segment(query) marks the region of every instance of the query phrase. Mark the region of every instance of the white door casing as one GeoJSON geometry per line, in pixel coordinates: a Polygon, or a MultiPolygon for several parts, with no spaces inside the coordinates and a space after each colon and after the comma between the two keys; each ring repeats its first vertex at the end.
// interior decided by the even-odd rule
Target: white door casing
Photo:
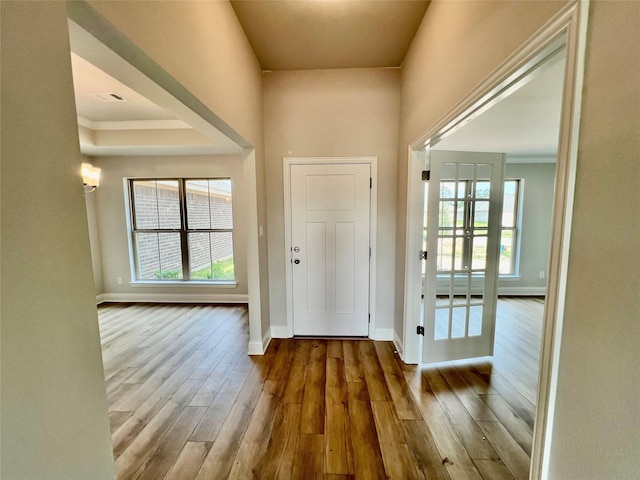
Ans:
{"type": "Polygon", "coordinates": [[[371,165],[367,163],[292,164],[289,168],[291,231],[290,258],[294,335],[365,336],[369,334],[369,265],[370,191],[371,165]]]}
{"type": "Polygon", "coordinates": [[[505,154],[489,153],[430,151],[430,179],[428,183],[427,228],[427,249],[428,253],[425,286],[423,362],[427,363],[492,355],[493,351],[497,297],[498,257],[499,249],[505,154]]]}

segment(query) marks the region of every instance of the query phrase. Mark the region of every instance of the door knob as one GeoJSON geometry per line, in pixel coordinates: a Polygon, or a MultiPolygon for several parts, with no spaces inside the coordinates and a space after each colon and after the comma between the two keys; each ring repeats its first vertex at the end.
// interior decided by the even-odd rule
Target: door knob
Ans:
{"type": "Polygon", "coordinates": [[[300,247],[297,246],[293,248],[294,253],[295,252],[299,252],[300,251],[300,247]]]}
{"type": "Polygon", "coordinates": [[[294,262],[295,264],[299,264],[300,262],[300,260],[299,259],[295,259],[294,262]]]}

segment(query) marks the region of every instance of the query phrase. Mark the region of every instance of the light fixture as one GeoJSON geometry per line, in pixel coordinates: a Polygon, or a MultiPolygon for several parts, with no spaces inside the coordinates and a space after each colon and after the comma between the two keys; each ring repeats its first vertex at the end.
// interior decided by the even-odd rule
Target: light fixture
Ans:
{"type": "Polygon", "coordinates": [[[95,167],[88,163],[82,163],[82,175],[85,189],[85,193],[89,193],[94,191],[99,185],[100,179],[100,168],[95,167]]]}

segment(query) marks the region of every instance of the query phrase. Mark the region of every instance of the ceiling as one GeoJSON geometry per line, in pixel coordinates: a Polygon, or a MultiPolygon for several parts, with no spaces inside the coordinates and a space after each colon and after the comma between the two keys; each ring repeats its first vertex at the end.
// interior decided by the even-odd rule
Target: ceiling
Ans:
{"type": "MultiPolygon", "coordinates": [[[[153,79],[73,21],[69,20],[69,37],[71,49],[71,60],[81,153],[91,156],[143,156],[239,154],[243,151],[242,139],[229,133],[229,127],[207,110],[193,108],[192,96],[169,91],[159,85],[157,76],[153,79]]],[[[115,43],[116,48],[123,49],[122,45],[115,43]]]]}
{"type": "MultiPolygon", "coordinates": [[[[399,67],[428,6],[429,1],[337,0],[242,1],[232,0],[232,5],[264,70],[381,67],[399,67]]],[[[183,155],[234,154],[242,151],[241,147],[168,94],[157,91],[158,86],[112,52],[76,26],[69,27],[72,47],[72,62],[81,147],[83,154],[95,156],[126,155],[183,155]],[[126,100],[104,102],[95,96],[112,100],[111,92],[126,100]]],[[[523,157],[555,157],[558,137],[564,61],[556,61],[554,65],[548,64],[528,83],[436,144],[433,149],[445,150],[506,152],[511,162],[523,157]]]]}
{"type": "Polygon", "coordinates": [[[565,55],[562,54],[544,64],[538,72],[534,72],[530,81],[492,107],[433,146],[434,150],[494,152],[506,153],[509,161],[514,163],[520,160],[554,161],[557,153],[565,61],[565,55]]]}
{"type": "Polygon", "coordinates": [[[263,69],[268,70],[286,70],[352,68],[395,67],[401,66],[406,53],[426,11],[430,1],[412,0],[370,0],[260,1],[232,0],[231,4],[263,69]]]}

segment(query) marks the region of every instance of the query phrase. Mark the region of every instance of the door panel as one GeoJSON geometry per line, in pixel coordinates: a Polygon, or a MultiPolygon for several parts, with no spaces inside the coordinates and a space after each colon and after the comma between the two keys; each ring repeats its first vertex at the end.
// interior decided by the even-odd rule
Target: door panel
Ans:
{"type": "Polygon", "coordinates": [[[292,231],[291,262],[293,286],[293,322],[295,335],[319,335],[368,336],[369,273],[369,254],[370,166],[366,164],[315,164],[311,165],[291,165],[290,173],[291,189],[291,219],[292,231]]]}
{"type": "Polygon", "coordinates": [[[430,155],[431,172],[428,191],[426,222],[428,260],[426,264],[423,359],[425,363],[492,355],[495,323],[497,270],[504,168],[504,155],[499,153],[484,153],[432,151],[430,155]]]}

